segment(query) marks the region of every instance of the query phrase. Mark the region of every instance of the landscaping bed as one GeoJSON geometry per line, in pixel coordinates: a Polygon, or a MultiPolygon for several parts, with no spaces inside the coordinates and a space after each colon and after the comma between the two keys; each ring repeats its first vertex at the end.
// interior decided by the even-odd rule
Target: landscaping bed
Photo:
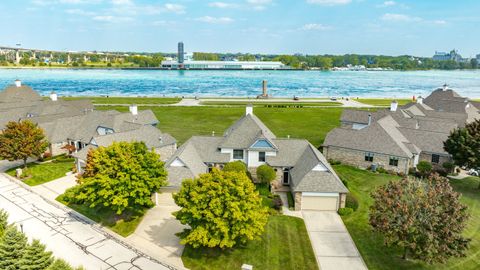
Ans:
{"type": "Polygon", "coordinates": [[[480,190],[477,189],[480,179],[477,177],[471,177],[460,180],[450,180],[451,184],[456,191],[462,193],[461,201],[468,205],[471,216],[468,222],[467,228],[464,234],[472,240],[466,257],[449,259],[446,264],[440,264],[428,265],[422,262],[415,260],[405,260],[401,259],[402,252],[399,248],[393,247],[386,247],[383,243],[383,237],[379,234],[373,232],[368,222],[368,216],[369,208],[373,201],[369,194],[377,187],[385,184],[392,180],[399,180],[400,177],[387,174],[374,173],[344,165],[335,165],[334,168],[342,180],[346,181],[351,194],[355,196],[359,203],[358,209],[354,213],[341,217],[369,269],[480,269],[480,190]]]}
{"type": "Polygon", "coordinates": [[[27,164],[27,170],[23,169],[23,165],[7,170],[6,173],[16,178],[16,169],[21,167],[25,176],[23,180],[24,183],[31,186],[39,185],[62,177],[66,175],[66,173],[72,170],[74,166],[74,159],[63,155],[60,155],[49,160],[45,162],[39,163],[31,163],[27,164]]]}
{"type": "Polygon", "coordinates": [[[253,265],[253,269],[260,269],[264,270],[273,269],[302,269],[309,270],[318,269],[316,260],[303,219],[293,217],[280,215],[270,216],[261,239],[248,242],[246,245],[224,250],[203,248],[195,249],[189,246],[186,246],[182,255],[184,266],[192,270],[239,269],[243,263],[253,265]]]}

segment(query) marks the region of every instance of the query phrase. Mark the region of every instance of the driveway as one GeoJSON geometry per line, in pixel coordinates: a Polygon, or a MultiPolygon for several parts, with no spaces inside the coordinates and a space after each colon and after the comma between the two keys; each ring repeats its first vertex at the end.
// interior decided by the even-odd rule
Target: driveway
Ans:
{"type": "Polygon", "coordinates": [[[57,197],[65,192],[65,190],[76,185],[76,174],[70,174],[55,180],[39,185],[31,187],[34,191],[45,198],[51,200],[55,200],[57,197]]]}
{"type": "Polygon", "coordinates": [[[181,258],[184,246],[180,244],[180,240],[175,234],[182,231],[186,227],[172,216],[172,212],[179,210],[179,208],[174,202],[171,192],[165,192],[163,193],[157,194],[157,205],[148,211],[134,233],[127,238],[129,242],[136,246],[142,247],[142,250],[154,257],[159,256],[174,265],[184,267],[181,258]]]}
{"type": "Polygon", "coordinates": [[[83,266],[87,269],[176,269],[166,262],[151,258],[120,239],[109,234],[97,225],[79,216],[69,209],[47,200],[32,191],[27,187],[0,174],[0,207],[9,213],[9,222],[23,225],[22,229],[27,236],[38,239],[56,256],[64,259],[74,266],[83,266]]]}
{"type": "Polygon", "coordinates": [[[311,242],[321,270],[366,270],[367,268],[363,260],[340,217],[336,212],[324,211],[302,211],[302,213],[311,242]]]}

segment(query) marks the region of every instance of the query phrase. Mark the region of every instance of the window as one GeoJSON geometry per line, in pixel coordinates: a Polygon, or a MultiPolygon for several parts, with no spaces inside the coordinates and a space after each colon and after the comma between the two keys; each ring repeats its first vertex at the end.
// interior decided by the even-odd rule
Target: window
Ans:
{"type": "Polygon", "coordinates": [[[258,153],[259,157],[258,161],[261,162],[265,162],[265,152],[260,152],[258,153]]]}
{"type": "Polygon", "coordinates": [[[390,157],[389,161],[389,165],[392,166],[398,166],[398,158],[394,157],[390,157]]]}
{"type": "Polygon", "coordinates": [[[435,154],[432,154],[431,162],[437,164],[438,164],[440,160],[440,156],[435,154]]]}
{"type": "Polygon", "coordinates": [[[374,154],[369,152],[365,153],[365,161],[372,162],[373,162],[373,160],[374,154]]]}
{"type": "Polygon", "coordinates": [[[233,159],[243,159],[243,150],[241,149],[234,149],[233,152],[233,159]]]}
{"type": "Polygon", "coordinates": [[[250,147],[255,148],[273,148],[273,146],[266,140],[262,139],[257,141],[250,147]]]}

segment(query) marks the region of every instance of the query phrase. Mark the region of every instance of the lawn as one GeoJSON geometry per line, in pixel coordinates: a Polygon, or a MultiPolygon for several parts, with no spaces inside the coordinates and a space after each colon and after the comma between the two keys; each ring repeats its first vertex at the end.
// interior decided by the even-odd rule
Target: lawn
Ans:
{"type": "MultiPolygon", "coordinates": [[[[65,176],[67,172],[72,171],[74,164],[74,159],[63,156],[55,157],[51,162],[39,163],[29,163],[27,166],[27,173],[32,176],[25,179],[23,182],[31,186],[39,185],[59,178],[65,176]]],[[[15,170],[20,167],[16,167],[10,169],[5,172],[14,177],[17,175],[15,170]]]]}
{"type": "Polygon", "coordinates": [[[401,259],[401,250],[393,247],[388,248],[383,245],[383,238],[378,234],[372,231],[368,223],[368,208],[373,202],[369,195],[377,186],[385,184],[392,179],[399,180],[399,177],[385,174],[377,174],[343,165],[336,165],[334,168],[342,179],[347,182],[348,187],[351,193],[356,196],[359,202],[359,207],[357,211],[348,216],[343,216],[342,218],[347,228],[369,269],[480,269],[480,190],[476,189],[478,185],[479,179],[473,177],[461,180],[451,180],[451,183],[455,190],[462,193],[462,202],[468,204],[471,217],[465,235],[473,239],[469,250],[466,257],[450,259],[446,264],[427,265],[421,262],[413,260],[406,261],[401,259]]]}
{"type": "Polygon", "coordinates": [[[166,97],[62,97],[62,99],[67,100],[76,100],[87,99],[91,100],[95,104],[152,104],[150,105],[159,104],[171,104],[178,103],[182,98],[166,97]]]}
{"type": "MultiPolygon", "coordinates": [[[[154,112],[160,123],[159,128],[164,132],[169,133],[177,139],[180,144],[184,142],[193,135],[211,135],[213,130],[217,136],[222,135],[225,130],[245,113],[245,108],[241,107],[215,107],[204,106],[200,107],[142,107],[139,109],[150,109],[154,112]]],[[[308,140],[317,147],[320,146],[328,132],[340,124],[339,119],[343,108],[278,108],[256,107],[253,112],[280,138],[284,138],[289,135],[293,138],[303,138],[308,140]]],[[[97,107],[97,109],[115,109],[121,111],[128,111],[128,107],[118,106],[97,107]]]]}
{"type": "Polygon", "coordinates": [[[244,246],[222,251],[219,249],[210,249],[204,248],[194,249],[190,246],[186,246],[182,256],[183,264],[188,268],[194,270],[239,269],[243,263],[253,265],[253,269],[260,269],[264,270],[273,269],[290,269],[295,270],[306,269],[310,270],[314,269],[318,269],[317,264],[303,220],[299,218],[289,216],[277,215],[275,216],[270,216],[264,233],[259,240],[250,241],[244,246]]]}
{"type": "MultiPolygon", "coordinates": [[[[361,98],[357,99],[351,99],[365,104],[367,104],[375,106],[390,106],[391,103],[393,99],[383,98],[361,98]]],[[[400,105],[404,105],[412,101],[411,99],[395,99],[398,103],[400,105]]]]}
{"type": "Polygon", "coordinates": [[[125,211],[122,215],[118,215],[113,211],[109,209],[100,207],[91,208],[85,205],[70,204],[64,200],[64,195],[62,194],[56,198],[56,200],[78,212],[94,221],[99,223],[103,226],[107,227],[113,231],[124,237],[126,237],[134,232],[137,227],[143,218],[146,211],[146,209],[135,211],[125,211]]]}
{"type": "Polygon", "coordinates": [[[273,100],[269,102],[265,101],[257,101],[254,100],[250,101],[201,101],[201,105],[215,105],[238,106],[244,106],[248,104],[252,104],[256,107],[261,106],[270,106],[277,107],[286,106],[290,107],[297,106],[305,106],[309,107],[316,106],[342,106],[342,103],[336,102],[284,102],[278,101],[276,102],[273,100]]]}

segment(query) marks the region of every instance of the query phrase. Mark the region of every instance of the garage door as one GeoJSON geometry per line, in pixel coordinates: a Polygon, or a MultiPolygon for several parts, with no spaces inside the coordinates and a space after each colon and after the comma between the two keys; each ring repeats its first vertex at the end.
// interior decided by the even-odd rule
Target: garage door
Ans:
{"type": "Polygon", "coordinates": [[[337,211],[338,207],[338,195],[336,196],[315,196],[314,194],[308,195],[303,195],[302,193],[302,200],[301,207],[302,205],[302,210],[311,210],[332,211],[337,211]]]}

